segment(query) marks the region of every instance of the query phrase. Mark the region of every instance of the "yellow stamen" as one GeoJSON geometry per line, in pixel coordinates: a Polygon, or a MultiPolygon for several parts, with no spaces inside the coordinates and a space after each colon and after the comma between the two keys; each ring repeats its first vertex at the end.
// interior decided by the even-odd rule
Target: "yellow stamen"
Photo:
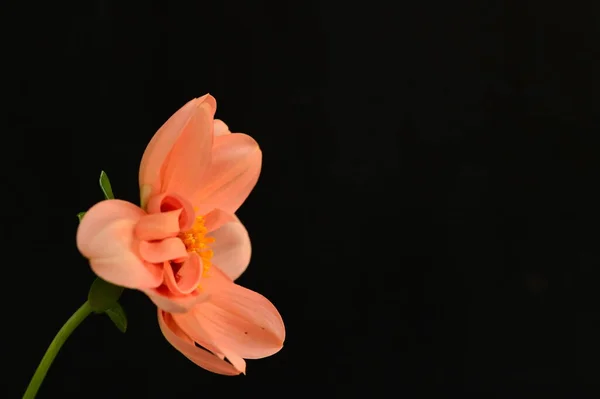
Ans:
{"type": "Polygon", "coordinates": [[[185,245],[188,252],[194,252],[198,254],[202,260],[203,266],[203,277],[208,277],[211,264],[211,259],[213,256],[213,251],[209,248],[209,244],[215,243],[215,239],[205,235],[209,232],[205,226],[205,220],[203,216],[197,216],[195,222],[191,229],[186,232],[179,235],[179,237],[185,245]]]}

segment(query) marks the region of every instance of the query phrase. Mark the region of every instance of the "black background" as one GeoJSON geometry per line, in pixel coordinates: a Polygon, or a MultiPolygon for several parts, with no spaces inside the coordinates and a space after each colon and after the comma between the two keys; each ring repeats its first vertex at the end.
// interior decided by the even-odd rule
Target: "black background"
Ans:
{"type": "Polygon", "coordinates": [[[158,127],[187,100],[209,92],[218,99],[217,117],[256,138],[263,150],[263,172],[256,188],[239,212],[254,242],[252,263],[238,283],[264,294],[278,307],[287,326],[284,350],[270,358],[248,362],[247,376],[226,377],[210,374],[188,361],[165,341],[158,327],[153,304],[139,292],[127,291],[121,300],[129,316],[129,331],[121,335],[104,315],[89,317],[62,349],[40,391],[39,398],[181,398],[210,396],[259,398],[304,395],[334,397],[441,397],[459,394],[486,398],[545,397],[549,392],[570,398],[588,396],[598,385],[600,347],[598,222],[598,89],[600,68],[598,6],[535,1],[367,2],[208,1],[132,3],[98,0],[64,4],[57,2],[2,2],[2,186],[2,398],[20,397],[53,335],[85,299],[94,275],[75,247],[76,215],[103,198],[96,181],[101,170],[107,171],[118,198],[138,202],[137,171],[144,148],[158,127]]]}

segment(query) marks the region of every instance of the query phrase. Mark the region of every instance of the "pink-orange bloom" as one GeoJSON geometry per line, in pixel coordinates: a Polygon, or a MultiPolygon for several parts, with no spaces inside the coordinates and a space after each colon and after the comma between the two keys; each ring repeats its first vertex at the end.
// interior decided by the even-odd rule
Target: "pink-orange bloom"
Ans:
{"type": "Polygon", "coordinates": [[[235,375],[245,372],[245,359],[256,359],[272,355],[281,349],[285,336],[283,321],[275,307],[262,295],[235,284],[234,280],[244,272],[250,262],[251,248],[247,231],[235,214],[256,184],[261,168],[262,154],[256,142],[248,135],[230,132],[226,124],[214,118],[217,103],[212,96],[206,95],[189,102],[175,113],[157,132],[148,145],[141,161],[139,176],[141,207],[122,200],[106,200],[95,205],[85,214],[77,233],[77,246],[97,275],[113,284],[144,291],[157,306],[159,325],[166,339],[190,360],[209,371],[226,375],[235,375]]]}

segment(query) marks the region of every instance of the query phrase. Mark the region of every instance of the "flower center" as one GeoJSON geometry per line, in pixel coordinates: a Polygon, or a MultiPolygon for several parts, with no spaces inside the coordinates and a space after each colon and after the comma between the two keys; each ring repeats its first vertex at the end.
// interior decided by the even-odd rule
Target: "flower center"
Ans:
{"type": "Polygon", "coordinates": [[[205,220],[203,216],[197,216],[191,229],[183,233],[179,233],[179,237],[185,245],[188,252],[194,252],[198,254],[202,260],[203,266],[203,277],[207,274],[211,266],[211,259],[213,256],[213,251],[209,248],[209,244],[214,243],[216,239],[205,235],[209,232],[205,226],[205,220]]]}

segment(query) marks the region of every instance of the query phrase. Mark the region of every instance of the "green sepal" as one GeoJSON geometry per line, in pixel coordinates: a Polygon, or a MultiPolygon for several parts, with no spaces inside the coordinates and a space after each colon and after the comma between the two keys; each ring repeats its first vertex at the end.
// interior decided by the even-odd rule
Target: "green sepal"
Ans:
{"type": "Polygon", "coordinates": [[[104,171],[101,171],[100,177],[99,179],[99,183],[102,190],[106,199],[114,199],[114,195],[112,189],[111,184],[107,175],[104,171]]]}
{"type": "Polygon", "coordinates": [[[127,317],[125,311],[119,303],[116,303],[114,306],[106,310],[105,312],[113,322],[118,329],[123,333],[125,333],[127,329],[127,317]]]}
{"type": "Polygon", "coordinates": [[[88,301],[94,312],[101,313],[115,306],[124,289],[123,287],[117,286],[103,280],[97,277],[90,287],[88,297],[88,301]]]}

